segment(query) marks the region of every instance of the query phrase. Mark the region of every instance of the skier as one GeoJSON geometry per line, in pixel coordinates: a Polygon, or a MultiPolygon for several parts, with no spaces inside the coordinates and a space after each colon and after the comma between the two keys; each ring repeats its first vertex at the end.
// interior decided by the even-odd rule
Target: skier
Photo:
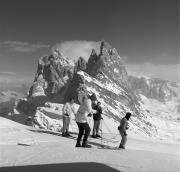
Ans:
{"type": "Polygon", "coordinates": [[[86,94],[82,95],[84,96],[80,95],[82,96],[82,99],[78,98],[80,102],[81,103],[79,108],[75,116],[76,121],[79,129],[79,132],[77,140],[76,147],[82,147],[80,146],[84,147],[89,148],[92,146],[87,144],[88,137],[90,133],[91,130],[87,120],[88,114],[96,113],[97,111],[92,109],[92,103],[90,97],[86,94]],[[83,135],[84,135],[82,145],[81,144],[81,140],[83,135]]]}
{"type": "Polygon", "coordinates": [[[125,149],[125,147],[127,140],[127,132],[126,131],[129,127],[128,122],[129,118],[130,120],[131,114],[130,112],[127,112],[125,116],[125,117],[122,118],[120,122],[120,127],[119,125],[118,129],[122,138],[120,143],[119,148],[125,149]]]}
{"type": "Polygon", "coordinates": [[[69,102],[65,103],[65,105],[63,107],[63,125],[62,136],[66,137],[71,136],[69,133],[69,126],[72,114],[76,115],[75,114],[75,111],[74,98],[70,98],[69,102]]]}
{"type": "Polygon", "coordinates": [[[100,121],[102,118],[101,113],[102,115],[102,110],[101,103],[99,102],[97,102],[97,105],[93,108],[98,111],[97,112],[96,114],[93,114],[94,125],[93,128],[93,133],[92,137],[94,138],[101,137],[99,133],[100,121]]]}

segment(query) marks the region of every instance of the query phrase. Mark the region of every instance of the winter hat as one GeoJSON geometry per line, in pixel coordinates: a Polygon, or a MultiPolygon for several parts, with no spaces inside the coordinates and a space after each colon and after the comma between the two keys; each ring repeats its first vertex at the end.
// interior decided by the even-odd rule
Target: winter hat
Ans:
{"type": "Polygon", "coordinates": [[[132,114],[129,112],[127,112],[125,116],[125,117],[128,121],[129,119],[130,118],[132,114]]]}
{"type": "Polygon", "coordinates": [[[96,95],[95,94],[94,92],[90,97],[90,98],[92,101],[96,101],[97,99],[96,95]]]}

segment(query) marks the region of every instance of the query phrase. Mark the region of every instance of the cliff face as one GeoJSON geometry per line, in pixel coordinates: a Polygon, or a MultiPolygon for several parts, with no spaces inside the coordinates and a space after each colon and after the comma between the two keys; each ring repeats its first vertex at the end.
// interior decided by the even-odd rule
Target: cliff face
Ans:
{"type": "Polygon", "coordinates": [[[44,57],[40,58],[38,65],[37,73],[35,78],[35,82],[39,75],[42,74],[44,79],[47,84],[47,86],[48,87],[44,88],[45,92],[47,95],[56,93],[60,91],[72,78],[73,77],[73,73],[74,67],[75,65],[73,61],[56,50],[56,52],[48,57],[44,57]]]}

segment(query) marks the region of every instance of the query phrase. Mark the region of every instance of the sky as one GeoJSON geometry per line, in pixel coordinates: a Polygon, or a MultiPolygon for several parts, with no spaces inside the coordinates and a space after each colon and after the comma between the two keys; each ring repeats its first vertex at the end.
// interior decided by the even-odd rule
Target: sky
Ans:
{"type": "Polygon", "coordinates": [[[178,29],[179,7],[178,0],[59,0],[61,1],[49,0],[46,1],[42,0],[18,0],[14,1],[6,0],[0,0],[0,77],[7,75],[7,77],[11,75],[16,79],[22,78],[23,79],[32,80],[36,72],[38,59],[42,56],[50,53],[52,48],[57,47],[66,55],[70,56],[76,59],[80,56],[84,56],[87,60],[92,47],[98,51],[99,41],[104,40],[110,43],[112,47],[116,48],[119,54],[123,59],[127,69],[128,73],[137,76],[141,76],[156,77],[173,81],[180,82],[180,74],[179,39],[178,29]]]}

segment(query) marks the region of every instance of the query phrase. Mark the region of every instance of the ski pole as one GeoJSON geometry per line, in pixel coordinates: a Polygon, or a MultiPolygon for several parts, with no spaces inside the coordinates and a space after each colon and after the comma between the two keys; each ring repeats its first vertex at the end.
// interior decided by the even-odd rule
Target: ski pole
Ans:
{"type": "Polygon", "coordinates": [[[101,147],[103,147],[102,144],[102,118],[101,121],[101,147]]]}
{"type": "Polygon", "coordinates": [[[104,120],[103,119],[104,124],[107,129],[110,135],[111,133],[113,136],[113,133],[112,132],[106,124],[104,120]]]}
{"type": "Polygon", "coordinates": [[[110,134],[114,137],[111,138],[113,138],[117,137],[112,135],[117,135],[112,132],[112,131],[107,125],[103,119],[103,121],[105,126],[109,133],[110,134]]]}

